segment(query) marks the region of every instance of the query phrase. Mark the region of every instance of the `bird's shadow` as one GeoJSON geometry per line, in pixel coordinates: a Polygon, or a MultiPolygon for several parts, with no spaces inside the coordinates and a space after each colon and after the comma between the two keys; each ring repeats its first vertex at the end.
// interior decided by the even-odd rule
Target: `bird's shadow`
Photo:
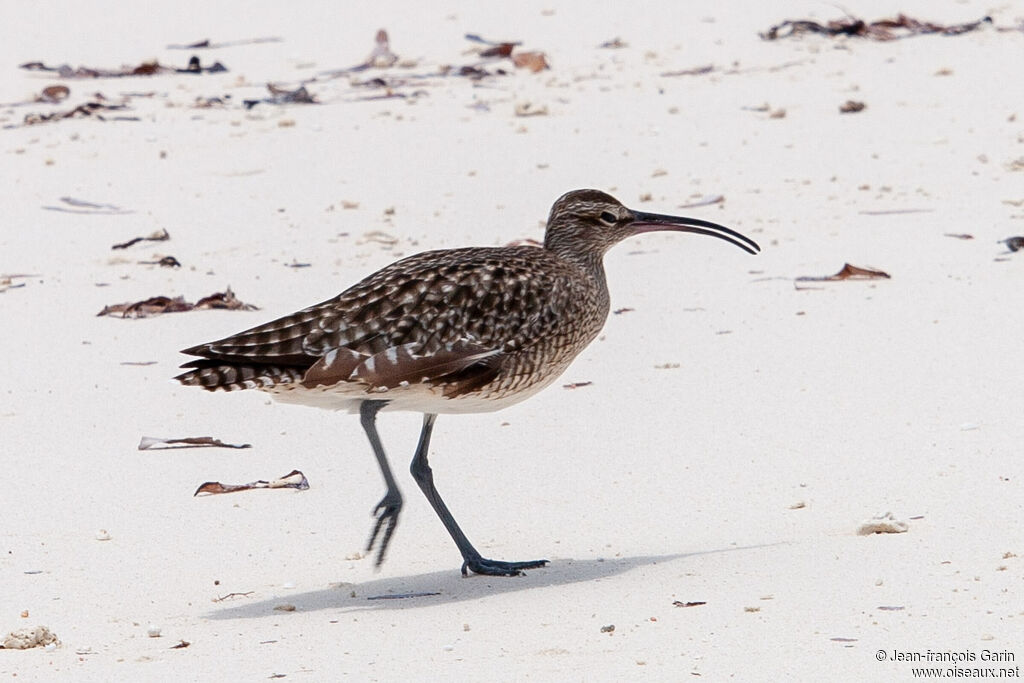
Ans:
{"type": "Polygon", "coordinates": [[[703,555],[740,551],[772,546],[778,544],[760,544],[686,553],[582,560],[561,559],[544,568],[527,571],[525,576],[515,577],[461,576],[456,569],[399,577],[381,578],[362,583],[345,583],[326,589],[276,596],[269,599],[232,605],[207,614],[206,618],[218,620],[267,617],[276,613],[274,609],[285,603],[302,612],[328,609],[349,612],[413,609],[454,603],[513,592],[599,580],[621,574],[638,567],[703,555]]]}

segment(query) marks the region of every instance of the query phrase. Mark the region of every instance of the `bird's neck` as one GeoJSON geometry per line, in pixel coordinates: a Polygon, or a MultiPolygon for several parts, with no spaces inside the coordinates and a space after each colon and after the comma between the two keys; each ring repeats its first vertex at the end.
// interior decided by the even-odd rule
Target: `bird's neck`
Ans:
{"type": "Polygon", "coordinates": [[[609,297],[605,272],[603,264],[603,252],[594,251],[562,250],[557,249],[549,249],[563,261],[578,269],[584,277],[592,286],[600,299],[607,302],[609,297]]]}

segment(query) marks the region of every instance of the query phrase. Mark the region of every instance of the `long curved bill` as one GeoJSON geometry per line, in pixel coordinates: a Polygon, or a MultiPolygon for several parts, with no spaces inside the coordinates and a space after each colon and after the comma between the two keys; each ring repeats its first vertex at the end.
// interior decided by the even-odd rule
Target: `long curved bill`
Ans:
{"type": "Polygon", "coordinates": [[[673,231],[688,232],[716,237],[731,243],[752,254],[757,254],[760,250],[759,245],[747,237],[729,228],[711,222],[693,218],[666,215],[633,211],[634,219],[630,226],[636,234],[659,231],[673,231]]]}

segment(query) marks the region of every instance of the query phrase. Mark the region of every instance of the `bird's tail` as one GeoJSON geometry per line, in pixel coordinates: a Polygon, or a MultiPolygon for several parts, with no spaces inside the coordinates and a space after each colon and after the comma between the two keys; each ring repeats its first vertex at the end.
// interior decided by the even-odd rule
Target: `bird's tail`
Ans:
{"type": "Polygon", "coordinates": [[[182,365],[192,369],[174,378],[184,385],[201,387],[210,391],[231,391],[247,389],[262,389],[281,384],[286,384],[301,381],[305,370],[296,367],[253,364],[235,364],[214,360],[198,360],[182,365]]]}

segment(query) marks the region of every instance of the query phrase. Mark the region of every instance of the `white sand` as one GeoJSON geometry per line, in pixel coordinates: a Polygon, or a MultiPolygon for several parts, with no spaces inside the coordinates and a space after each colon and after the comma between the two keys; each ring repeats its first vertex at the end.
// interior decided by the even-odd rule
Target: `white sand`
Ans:
{"type": "MultiPolygon", "coordinates": [[[[589,3],[449,3],[411,12],[412,3],[289,3],[288,14],[194,2],[35,4],[0,22],[0,103],[22,101],[57,81],[72,87],[67,104],[0,107],[0,125],[19,124],[26,112],[75,107],[92,94],[155,93],[132,101],[134,122],[72,120],[0,131],[0,179],[6,189],[0,241],[0,274],[35,273],[0,295],[0,355],[5,359],[0,412],[3,462],[0,633],[45,624],[62,640],[55,650],[0,651],[0,676],[12,680],[332,680],[629,680],[911,680],[911,663],[876,662],[876,652],[1011,652],[1024,659],[1024,539],[1019,296],[1024,254],[1009,255],[997,241],[1024,232],[1024,174],[1011,164],[1024,156],[1024,33],[994,31],[884,43],[816,37],[765,43],[756,34],[785,18],[838,18],[831,5],[627,3],[594,11],[589,3]],[[627,307],[553,388],[501,414],[441,417],[431,452],[439,489],[481,552],[502,559],[550,558],[550,566],[516,579],[461,578],[457,551],[404,470],[419,430],[416,414],[385,415],[379,423],[408,501],[382,572],[359,558],[383,485],[357,419],[273,403],[260,393],[214,395],[172,384],[181,348],[229,334],[333,295],[398,256],[425,249],[538,238],[551,201],[577,186],[607,189],[633,208],[703,217],[744,231],[764,247],[757,258],[717,241],[682,235],[647,236],[619,246],[605,259],[615,308],[627,307]],[[439,63],[467,64],[465,32],[516,40],[547,53],[551,71],[486,80],[428,79],[419,98],[356,102],[346,79],[310,85],[323,105],[241,108],[268,80],[287,84],[363,60],[379,27],[388,28],[395,53],[420,65],[382,75],[432,73],[439,63]],[[193,52],[163,49],[168,43],[280,36],[283,42],[197,52],[230,68],[226,74],[81,81],[17,70],[23,61],[114,67],[151,58],[182,66],[193,52]],[[94,317],[104,305],[164,294],[195,299],[228,286],[260,312],[186,312],[137,321],[94,317]],[[283,475],[297,467],[312,488],[191,498],[202,481],[242,482],[283,475]],[[250,450],[136,451],[140,436],[206,436],[254,444],[250,450]],[[892,280],[794,284],[793,277],[834,273],[846,262],[888,271],[892,280]],[[47,210],[65,196],[118,205],[133,213],[90,216],[47,210]],[[858,536],[862,521],[888,511],[910,524],[906,534],[858,536]],[[109,245],[162,228],[173,238],[112,252],[109,245]],[[185,265],[178,271],[135,263],[168,253],[185,265]],[[225,109],[193,109],[194,99],[232,94],[225,109]],[[724,206],[676,208],[713,193],[725,195],[724,206]],[[663,78],[660,73],[710,64],[712,74],[663,78]],[[368,601],[391,592],[440,592],[437,597],[368,601]],[[548,107],[548,116],[516,118],[514,105],[548,107]],[[393,249],[363,238],[373,229],[399,238],[393,249]],[[861,114],[838,114],[847,98],[867,102],[861,114]],[[594,47],[618,35],[630,46],[619,51],[594,47]],[[744,109],[766,104],[786,117],[744,109]]],[[[869,21],[901,11],[943,23],[976,19],[992,10],[978,1],[941,8],[919,1],[846,5],[869,21]]],[[[1020,23],[1024,2],[1001,3],[996,24],[1020,23]]]]}

